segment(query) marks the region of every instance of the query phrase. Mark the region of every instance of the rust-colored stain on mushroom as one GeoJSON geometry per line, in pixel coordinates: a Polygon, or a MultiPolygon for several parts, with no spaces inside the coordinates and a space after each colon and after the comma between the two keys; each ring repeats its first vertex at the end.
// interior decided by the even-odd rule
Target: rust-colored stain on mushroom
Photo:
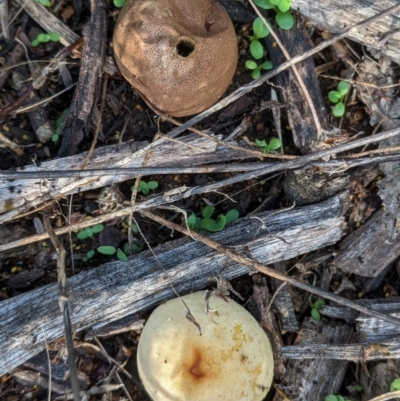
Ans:
{"type": "Polygon", "coordinates": [[[128,0],[121,11],[116,24],[113,39],[115,59],[123,75],[139,93],[146,103],[157,112],[179,117],[198,113],[211,106],[219,99],[229,86],[236,69],[238,55],[236,34],[232,22],[224,10],[213,0],[128,0]]]}

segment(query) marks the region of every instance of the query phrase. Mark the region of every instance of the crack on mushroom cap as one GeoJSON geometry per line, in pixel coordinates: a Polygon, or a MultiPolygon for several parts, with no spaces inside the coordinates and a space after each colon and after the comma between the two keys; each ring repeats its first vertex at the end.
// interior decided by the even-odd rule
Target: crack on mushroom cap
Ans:
{"type": "Polygon", "coordinates": [[[257,322],[245,309],[229,298],[227,302],[218,297],[212,298],[212,305],[220,311],[217,324],[213,322],[211,317],[204,312],[204,291],[182,297],[201,326],[204,334],[199,336],[196,328],[185,319],[183,305],[179,298],[167,302],[161,305],[152,313],[145,326],[140,339],[137,358],[139,374],[147,391],[154,401],[205,401],[214,400],[261,401],[269,390],[273,375],[273,356],[269,339],[257,322]]]}
{"type": "Polygon", "coordinates": [[[225,11],[213,0],[128,0],[120,12],[114,32],[113,43],[115,59],[123,75],[155,111],[179,117],[198,113],[214,104],[228,88],[236,69],[238,55],[236,34],[232,23],[225,11]]]}

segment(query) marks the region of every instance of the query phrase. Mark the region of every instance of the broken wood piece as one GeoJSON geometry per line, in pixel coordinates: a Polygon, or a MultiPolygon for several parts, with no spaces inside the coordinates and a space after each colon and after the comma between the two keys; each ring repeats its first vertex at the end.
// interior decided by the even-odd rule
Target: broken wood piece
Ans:
{"type": "MultiPolygon", "coordinates": [[[[313,346],[317,348],[327,349],[332,348],[336,345],[346,343],[351,340],[353,330],[351,326],[338,324],[334,326],[315,321],[308,317],[303,324],[302,329],[297,337],[295,346],[287,346],[280,349],[283,357],[288,358],[295,355],[299,358],[289,360],[286,366],[287,370],[279,387],[282,391],[291,401],[311,400],[321,400],[328,394],[336,394],[338,393],[348,366],[347,360],[336,360],[332,358],[325,359],[320,357],[314,353],[314,357],[311,359],[302,358],[301,355],[309,355],[304,349],[307,350],[313,346]]],[[[273,400],[276,401],[283,401],[282,396],[277,392],[273,400]]]]}
{"type": "MultiPolygon", "coordinates": [[[[283,283],[282,281],[274,279],[273,282],[273,287],[275,291],[274,295],[273,308],[278,312],[279,320],[281,324],[281,329],[283,335],[287,332],[298,332],[299,326],[296,318],[289,286],[282,287],[283,283]]],[[[274,264],[274,268],[282,273],[286,273],[286,266],[284,262],[279,262],[274,264]]]]}
{"type": "Polygon", "coordinates": [[[387,231],[385,214],[383,210],[379,210],[363,225],[353,232],[342,241],[338,252],[333,261],[334,266],[345,272],[362,276],[373,277],[379,274],[386,266],[394,261],[400,254],[400,233],[392,240],[387,231]]]}
{"type": "Polygon", "coordinates": [[[62,157],[71,156],[77,153],[78,147],[84,136],[89,134],[90,130],[91,122],[96,106],[105,57],[107,38],[107,25],[105,0],[90,0],[91,14],[90,24],[85,27],[83,32],[84,38],[84,43],[78,83],[66,117],[62,123],[61,128],[62,141],[61,146],[58,152],[58,156],[62,157]]]}
{"type": "MultiPolygon", "coordinates": [[[[149,250],[133,257],[126,262],[116,261],[68,278],[69,296],[73,329],[78,332],[89,328],[101,322],[105,325],[131,314],[150,309],[164,300],[175,296],[171,288],[172,283],[179,293],[201,289],[208,285],[208,278],[218,273],[229,279],[248,273],[248,268],[205,246],[186,238],[182,238],[165,244],[154,249],[157,260],[149,250]],[[161,269],[159,263],[163,265],[165,271],[161,269]]],[[[270,212],[261,213],[256,216],[264,220],[269,229],[263,231],[260,220],[253,218],[242,218],[222,232],[210,235],[212,239],[239,250],[246,248],[251,255],[262,263],[273,263],[292,258],[305,253],[334,244],[344,235],[344,214],[348,207],[346,193],[316,205],[285,211],[269,217],[270,212]]],[[[4,316],[0,323],[0,376],[13,369],[44,349],[46,340],[50,343],[63,335],[64,329],[57,301],[58,293],[56,284],[51,284],[4,301],[0,303],[0,316],[4,316]]]]}
{"type": "MultiPolygon", "coordinates": [[[[388,0],[384,2],[377,2],[373,0],[349,0],[344,3],[327,0],[321,0],[312,2],[305,0],[292,0],[291,4],[291,8],[297,11],[306,17],[313,24],[326,31],[337,33],[344,31],[349,27],[361,22],[392,6],[398,4],[398,0],[388,0]]],[[[400,54],[398,50],[400,47],[400,26],[399,22],[400,14],[397,10],[396,14],[377,20],[350,33],[348,38],[366,46],[369,46],[380,51],[397,63],[400,64],[400,54]]]]}

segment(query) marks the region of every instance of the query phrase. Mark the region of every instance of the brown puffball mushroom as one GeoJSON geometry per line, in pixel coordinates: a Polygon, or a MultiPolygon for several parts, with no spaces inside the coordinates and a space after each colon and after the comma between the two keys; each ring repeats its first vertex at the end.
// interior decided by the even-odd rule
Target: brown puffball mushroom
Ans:
{"type": "Polygon", "coordinates": [[[137,358],[138,371],[143,384],[153,401],[261,401],[268,392],[273,378],[274,364],[272,351],[269,339],[257,322],[244,308],[227,297],[228,302],[217,296],[211,296],[210,306],[214,311],[207,315],[205,311],[204,290],[182,297],[196,321],[200,324],[202,332],[201,337],[196,326],[185,317],[186,310],[180,298],[171,300],[159,306],[151,315],[144,328],[139,342],[137,358]]]}
{"type": "Polygon", "coordinates": [[[158,113],[181,117],[201,112],[216,102],[227,89],[235,72],[238,56],[236,33],[232,23],[226,12],[213,0],[127,0],[119,15],[115,28],[113,38],[114,56],[122,74],[139,93],[146,103],[158,113]]]}

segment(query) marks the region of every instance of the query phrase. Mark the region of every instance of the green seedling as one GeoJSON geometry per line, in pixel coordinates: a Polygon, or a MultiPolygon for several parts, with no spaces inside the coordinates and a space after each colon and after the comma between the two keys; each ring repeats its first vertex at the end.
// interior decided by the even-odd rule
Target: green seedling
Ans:
{"type": "Polygon", "coordinates": [[[400,389],[400,378],[398,378],[391,382],[390,386],[390,390],[391,392],[395,391],[399,391],[400,389]]]}
{"type": "Polygon", "coordinates": [[[256,18],[253,23],[252,26],[253,31],[253,35],[249,36],[250,41],[250,52],[253,58],[257,60],[261,59],[264,55],[265,51],[263,46],[259,40],[268,36],[269,32],[268,28],[264,24],[260,18],[256,18]]]}
{"type": "Polygon", "coordinates": [[[143,249],[143,245],[139,245],[135,243],[133,243],[131,249],[129,247],[129,243],[125,243],[123,247],[123,250],[125,254],[130,254],[130,250],[131,250],[133,254],[137,254],[141,252],[143,249]]]}
{"type": "Polygon", "coordinates": [[[187,222],[190,229],[196,231],[203,229],[212,232],[222,231],[226,225],[238,219],[240,213],[235,209],[229,210],[224,216],[223,214],[219,215],[217,220],[212,219],[211,217],[214,212],[214,207],[208,206],[203,209],[202,214],[203,218],[198,217],[193,213],[188,217],[187,222]]]}
{"type": "Polygon", "coordinates": [[[128,260],[126,254],[120,249],[118,248],[117,250],[115,247],[111,246],[101,246],[97,248],[97,251],[102,254],[111,256],[115,254],[118,259],[122,261],[126,261],[128,260]]]}
{"type": "Polygon", "coordinates": [[[43,6],[48,7],[52,6],[51,5],[51,4],[49,0],[37,0],[35,1],[43,6]]]}
{"type": "Polygon", "coordinates": [[[94,256],[95,252],[94,250],[89,250],[86,255],[82,257],[82,261],[84,262],[88,262],[88,260],[89,260],[94,256]]]}
{"type": "Polygon", "coordinates": [[[42,33],[38,34],[36,38],[32,41],[32,46],[36,47],[37,46],[42,43],[46,43],[51,41],[56,42],[57,42],[60,40],[60,36],[59,34],[55,32],[50,32],[52,33],[42,33]]]}
{"type": "MultiPolygon", "coordinates": [[[[152,181],[146,182],[142,180],[139,183],[139,185],[137,191],[138,193],[142,193],[144,195],[148,195],[150,190],[154,190],[154,189],[158,188],[158,182],[156,181],[152,181]]],[[[133,191],[134,186],[130,189],[133,191]]]]}
{"type": "Polygon", "coordinates": [[[344,81],[340,81],[337,87],[337,91],[330,91],[328,95],[329,99],[332,103],[336,103],[333,109],[333,115],[336,117],[342,117],[345,113],[345,106],[343,102],[345,95],[348,93],[349,87],[348,83],[344,81]]]}
{"type": "Polygon", "coordinates": [[[329,395],[325,397],[324,401],[349,401],[351,400],[346,399],[340,395],[336,395],[330,394],[329,395]]]}
{"type": "Polygon", "coordinates": [[[58,141],[61,134],[61,128],[62,124],[66,117],[69,109],[67,108],[62,112],[61,116],[57,119],[56,124],[56,130],[51,139],[53,143],[58,141]]]}
{"type": "Polygon", "coordinates": [[[126,0],[113,0],[114,6],[118,8],[124,7],[122,6],[125,4],[126,0]]]}
{"type": "Polygon", "coordinates": [[[281,142],[279,138],[274,137],[274,138],[271,139],[271,141],[267,142],[265,140],[261,140],[255,139],[255,144],[259,147],[263,148],[263,152],[266,153],[270,153],[271,151],[278,150],[281,146],[281,142]]]}
{"type": "Polygon", "coordinates": [[[274,10],[276,14],[275,16],[275,20],[277,24],[281,29],[288,30],[292,28],[294,24],[293,18],[289,11],[290,7],[290,0],[254,0],[255,4],[261,8],[266,9],[270,9],[274,10]]]}
{"type": "MultiPolygon", "coordinates": [[[[312,293],[309,298],[309,304],[311,308],[311,316],[315,321],[319,321],[321,320],[321,316],[319,310],[321,307],[325,305],[325,302],[322,300],[316,300],[314,303],[312,299],[312,293]]],[[[334,401],[336,400],[331,400],[334,401]]],[[[343,400],[338,400],[341,401],[343,400]]]]}
{"type": "Polygon", "coordinates": [[[261,70],[269,70],[273,68],[272,62],[271,61],[267,61],[259,65],[255,62],[252,60],[247,60],[245,64],[245,65],[247,69],[252,70],[252,77],[254,80],[259,78],[261,74],[261,70]]]}
{"type": "Polygon", "coordinates": [[[94,234],[100,233],[104,228],[105,227],[101,224],[99,224],[89,227],[87,227],[77,233],[77,238],[81,240],[84,240],[88,238],[92,238],[94,234]]]}

